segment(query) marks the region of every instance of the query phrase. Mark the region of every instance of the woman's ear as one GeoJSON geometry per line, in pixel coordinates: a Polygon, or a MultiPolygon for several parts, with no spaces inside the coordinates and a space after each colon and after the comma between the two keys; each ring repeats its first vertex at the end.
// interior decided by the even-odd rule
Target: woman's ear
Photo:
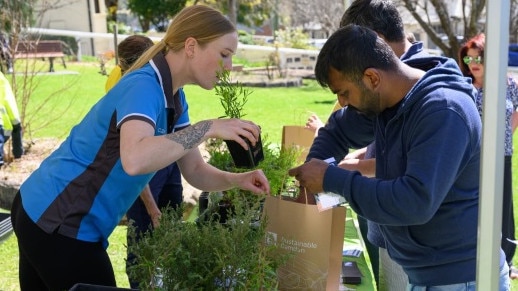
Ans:
{"type": "Polygon", "coordinates": [[[381,77],[380,72],[378,69],[372,68],[368,68],[364,71],[362,80],[365,86],[369,89],[373,91],[377,91],[379,89],[381,81],[381,77]]]}
{"type": "Polygon", "coordinates": [[[193,58],[195,54],[195,50],[197,43],[196,39],[192,37],[188,37],[185,42],[184,46],[185,50],[185,52],[188,58],[193,58]]]}

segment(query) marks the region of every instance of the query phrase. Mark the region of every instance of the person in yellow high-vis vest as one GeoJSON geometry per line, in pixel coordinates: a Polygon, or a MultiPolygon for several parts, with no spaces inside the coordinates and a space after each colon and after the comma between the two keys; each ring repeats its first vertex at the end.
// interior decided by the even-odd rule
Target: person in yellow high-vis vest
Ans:
{"type": "Polygon", "coordinates": [[[4,161],[4,145],[12,136],[12,152],[15,159],[21,157],[23,153],[22,131],[21,120],[15,97],[10,84],[6,77],[0,72],[0,113],[2,118],[0,120],[0,132],[2,133],[0,136],[0,164],[3,165],[4,161]]]}

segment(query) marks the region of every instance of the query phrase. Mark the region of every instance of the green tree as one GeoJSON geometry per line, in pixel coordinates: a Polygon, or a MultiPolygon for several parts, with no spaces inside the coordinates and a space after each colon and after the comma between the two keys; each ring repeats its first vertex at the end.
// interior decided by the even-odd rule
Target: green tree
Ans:
{"type": "Polygon", "coordinates": [[[187,2],[194,5],[199,4],[204,4],[219,10],[228,16],[228,17],[234,24],[241,23],[246,25],[255,26],[263,24],[270,16],[272,8],[272,4],[273,0],[223,0],[225,1],[217,0],[190,0],[187,2]]]}
{"type": "Polygon", "coordinates": [[[157,31],[163,32],[167,29],[170,19],[186,6],[186,0],[128,0],[128,8],[136,15],[143,30],[144,31],[148,31],[152,25],[156,27],[157,31]]]}
{"type": "Polygon", "coordinates": [[[237,20],[238,23],[242,23],[253,26],[258,26],[262,25],[265,21],[269,19],[272,11],[272,6],[271,1],[259,0],[235,0],[239,3],[238,7],[237,20]]]}
{"type": "Polygon", "coordinates": [[[34,23],[33,18],[34,8],[36,0],[25,1],[27,0],[0,0],[0,31],[9,34],[9,35],[18,34],[21,32],[22,28],[29,27],[34,23]]]}

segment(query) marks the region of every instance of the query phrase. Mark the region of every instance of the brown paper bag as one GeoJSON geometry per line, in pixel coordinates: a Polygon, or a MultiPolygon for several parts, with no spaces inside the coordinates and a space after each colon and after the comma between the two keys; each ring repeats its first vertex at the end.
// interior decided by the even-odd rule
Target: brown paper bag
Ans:
{"type": "Polygon", "coordinates": [[[304,128],[304,126],[292,125],[284,125],[282,135],[282,149],[287,148],[294,146],[301,150],[301,154],[299,157],[298,161],[302,163],[304,162],[306,157],[313,142],[314,138],[314,132],[304,128]]]}
{"type": "Polygon", "coordinates": [[[345,226],[346,207],[336,207],[319,213],[316,205],[302,204],[270,196],[265,199],[264,210],[267,221],[267,227],[268,243],[275,243],[281,255],[292,252],[286,264],[278,268],[279,290],[338,290],[341,279],[340,277],[345,226]]]}

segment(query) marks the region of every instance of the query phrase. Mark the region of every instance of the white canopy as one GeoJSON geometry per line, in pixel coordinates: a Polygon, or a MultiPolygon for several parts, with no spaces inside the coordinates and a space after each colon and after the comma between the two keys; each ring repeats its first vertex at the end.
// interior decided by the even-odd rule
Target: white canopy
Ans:
{"type": "Polygon", "coordinates": [[[487,1],[486,34],[484,61],[485,67],[483,117],[483,138],[481,160],[480,202],[479,211],[479,231],[477,255],[477,290],[498,290],[499,278],[499,263],[502,215],[503,178],[504,155],[503,155],[505,132],[505,98],[507,83],[507,55],[509,32],[510,0],[501,1],[487,1]]]}

